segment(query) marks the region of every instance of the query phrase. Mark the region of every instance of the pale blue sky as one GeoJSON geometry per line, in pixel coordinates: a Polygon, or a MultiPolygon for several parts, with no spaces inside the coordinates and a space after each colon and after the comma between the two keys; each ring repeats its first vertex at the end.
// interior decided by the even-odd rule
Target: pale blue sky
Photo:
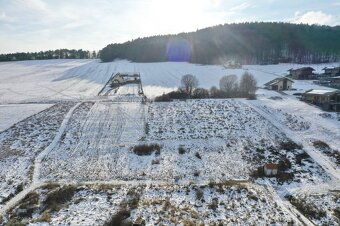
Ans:
{"type": "Polygon", "coordinates": [[[61,48],[81,48],[91,50],[98,50],[110,43],[123,42],[140,37],[161,34],[165,34],[194,31],[198,29],[219,24],[250,21],[280,21],[296,23],[303,23],[329,25],[340,25],[340,0],[250,0],[246,1],[236,0],[0,0],[0,53],[23,51],[36,51],[61,48]]]}

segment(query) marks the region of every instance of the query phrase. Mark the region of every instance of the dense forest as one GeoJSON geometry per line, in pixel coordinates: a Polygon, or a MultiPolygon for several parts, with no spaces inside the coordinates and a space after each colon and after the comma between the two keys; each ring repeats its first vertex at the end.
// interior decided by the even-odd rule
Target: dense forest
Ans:
{"type": "Polygon", "coordinates": [[[141,38],[120,44],[111,44],[107,46],[100,51],[100,57],[102,61],[107,62],[117,59],[126,59],[137,62],[181,61],[188,61],[193,63],[210,64],[217,64],[222,63],[228,60],[235,60],[245,64],[269,64],[281,62],[308,63],[313,63],[332,62],[340,60],[340,26],[333,27],[327,26],[281,23],[241,23],[239,24],[226,24],[203,29],[188,33],[182,33],[175,35],[166,35],[141,38]]]}
{"type": "Polygon", "coordinates": [[[11,61],[30,60],[34,60],[53,59],[83,59],[96,58],[98,54],[94,51],[92,52],[80,49],[79,50],[71,49],[72,50],[66,49],[57,49],[59,50],[54,50],[35,52],[24,52],[16,53],[4,54],[0,54],[0,61],[11,61]]]}

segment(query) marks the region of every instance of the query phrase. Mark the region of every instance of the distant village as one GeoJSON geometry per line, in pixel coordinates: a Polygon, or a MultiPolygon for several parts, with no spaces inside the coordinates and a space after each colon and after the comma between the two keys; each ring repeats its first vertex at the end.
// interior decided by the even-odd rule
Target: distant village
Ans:
{"type": "MultiPolygon", "coordinates": [[[[327,67],[323,68],[324,73],[318,74],[314,73],[315,70],[311,67],[304,67],[296,69],[289,69],[287,76],[276,78],[264,84],[265,88],[271,90],[281,91],[290,90],[294,90],[293,87],[294,80],[315,80],[312,82],[318,85],[329,87],[336,89],[340,89],[340,67],[335,67],[329,68],[327,67]]],[[[333,111],[340,112],[340,90],[318,89],[311,89],[301,94],[301,100],[318,106],[322,109],[326,111],[333,111]]]]}

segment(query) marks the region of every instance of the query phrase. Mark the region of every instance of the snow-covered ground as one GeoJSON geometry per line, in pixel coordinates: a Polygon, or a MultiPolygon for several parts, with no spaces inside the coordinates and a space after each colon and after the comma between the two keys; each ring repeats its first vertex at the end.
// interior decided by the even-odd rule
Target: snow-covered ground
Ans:
{"type": "MultiPolygon", "coordinates": [[[[172,90],[179,86],[181,77],[185,74],[189,73],[198,77],[201,87],[208,88],[212,86],[218,86],[218,82],[222,75],[234,74],[239,76],[248,71],[254,74],[260,86],[272,79],[278,76],[286,74],[288,69],[300,67],[305,65],[284,64],[274,65],[246,65],[241,69],[226,69],[221,66],[213,65],[200,65],[185,63],[172,62],[150,63],[135,63],[123,60],[107,63],[101,63],[97,60],[37,60],[33,61],[25,61],[0,63],[0,103],[36,102],[58,100],[76,99],[81,100],[95,97],[112,75],[118,72],[124,73],[135,72],[140,73],[146,96],[153,97],[172,90]]],[[[319,87],[309,82],[302,82],[298,81],[295,85],[307,88],[319,87]]],[[[319,65],[312,65],[316,70],[316,72],[321,72],[323,67],[337,64],[321,64],[319,65]]]]}
{"type": "MultiPolygon", "coordinates": [[[[196,75],[204,88],[216,87],[221,76],[231,74],[239,76],[246,71],[253,73],[260,85],[275,77],[286,73],[288,69],[303,66],[290,64],[268,65],[262,66],[250,65],[240,69],[225,69],[221,66],[197,65],[185,63],[133,63],[126,61],[100,63],[96,60],[47,60],[0,63],[0,111],[16,105],[16,112],[9,111],[11,122],[5,119],[4,114],[0,115],[0,125],[14,125],[0,134],[0,214],[10,211],[5,217],[5,222],[39,225],[48,222],[52,225],[102,225],[124,208],[130,211],[129,221],[142,217],[148,225],[161,224],[172,225],[217,224],[248,225],[293,224],[298,225],[303,221],[306,225],[327,223],[336,225],[339,183],[340,122],[335,114],[328,114],[317,108],[300,101],[294,95],[283,95],[275,91],[258,90],[257,100],[233,99],[176,101],[167,103],[141,103],[141,98],[136,96],[136,86],[126,86],[119,89],[115,96],[105,98],[96,96],[114,72],[140,72],[145,93],[150,97],[176,89],[180,84],[181,76],[188,73],[196,75]],[[327,209],[325,218],[317,218],[299,213],[297,203],[291,198],[289,203],[288,196],[327,209]],[[263,178],[256,175],[257,169],[266,163],[283,161],[286,167],[277,178],[263,178]],[[68,186],[73,185],[70,197],[51,209],[42,204],[62,186],[68,186]],[[23,102],[36,102],[41,104],[21,104],[23,102]],[[49,101],[56,104],[49,108],[49,101]]],[[[287,94],[318,87],[310,81],[295,81],[294,86],[298,89],[287,94]]],[[[319,73],[325,65],[314,65],[319,73]]]]}
{"type": "Polygon", "coordinates": [[[66,103],[62,104],[57,104],[16,124],[0,134],[0,206],[6,202],[12,196],[19,192],[31,182],[32,174],[32,163],[38,153],[48,146],[56,134],[56,132],[69,108],[74,104],[71,103],[66,103]]]}
{"type": "Polygon", "coordinates": [[[53,106],[49,104],[13,104],[9,105],[0,105],[0,132],[4,131],[10,127],[14,124],[26,118],[43,110],[51,106],[53,106]]]}
{"type": "Polygon", "coordinates": [[[39,208],[37,202],[46,203],[47,198],[60,189],[66,189],[52,184],[48,185],[41,189],[37,189],[24,199],[23,203],[11,210],[10,220],[12,223],[23,222],[28,225],[103,225],[111,220],[111,225],[118,225],[119,216],[125,216],[129,222],[134,222],[138,219],[143,219],[147,225],[189,225],[212,224],[251,225],[255,222],[259,225],[268,225],[274,223],[280,225],[285,225],[289,224],[300,225],[287,211],[279,209],[276,200],[262,187],[250,184],[231,181],[227,181],[223,183],[198,186],[194,185],[150,185],[128,186],[120,185],[116,186],[102,185],[71,187],[72,192],[66,203],[57,203],[53,206],[47,204],[39,208]],[[31,208],[31,212],[22,211],[28,204],[31,208]]]}

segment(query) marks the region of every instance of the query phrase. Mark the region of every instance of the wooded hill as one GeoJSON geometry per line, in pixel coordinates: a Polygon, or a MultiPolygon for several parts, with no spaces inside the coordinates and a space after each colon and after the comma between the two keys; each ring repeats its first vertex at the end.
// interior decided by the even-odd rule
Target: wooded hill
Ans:
{"type": "Polygon", "coordinates": [[[193,63],[208,64],[216,64],[225,62],[227,60],[236,60],[244,64],[269,64],[281,62],[308,63],[313,63],[332,62],[340,60],[340,26],[332,27],[326,26],[280,23],[250,23],[230,24],[220,25],[203,29],[188,33],[182,33],[175,35],[165,35],[141,38],[120,44],[111,44],[107,46],[100,51],[100,57],[102,61],[107,62],[118,58],[122,59],[126,59],[137,62],[183,61],[188,61],[193,63]]]}
{"type": "Polygon", "coordinates": [[[96,53],[95,51],[91,52],[86,50],[78,49],[80,50],[70,49],[59,49],[55,50],[52,50],[36,52],[23,52],[4,54],[0,54],[0,61],[10,61],[31,60],[35,60],[54,59],[82,59],[97,58],[96,53]]]}

